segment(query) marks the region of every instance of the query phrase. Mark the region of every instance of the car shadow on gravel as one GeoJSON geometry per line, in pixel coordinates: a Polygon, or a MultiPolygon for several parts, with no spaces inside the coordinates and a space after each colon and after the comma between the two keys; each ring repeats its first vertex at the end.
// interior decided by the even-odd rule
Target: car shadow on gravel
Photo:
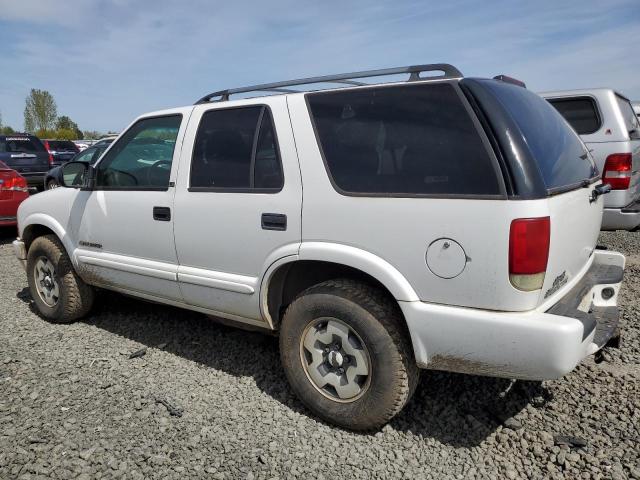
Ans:
{"type": "Polygon", "coordinates": [[[0,227],[0,246],[5,245],[9,245],[16,239],[17,235],[17,228],[14,226],[8,227],[2,226],[4,227],[0,227]]]}
{"type": "MultiPolygon", "coordinates": [[[[202,314],[168,306],[149,303],[111,292],[102,291],[98,296],[93,313],[81,322],[137,342],[149,348],[158,348],[208,368],[216,369],[237,377],[252,377],[257,387],[276,400],[299,413],[314,417],[292,393],[280,366],[277,337],[263,333],[247,331],[223,325],[202,314]]],[[[514,382],[510,380],[423,370],[421,381],[412,400],[389,424],[393,429],[436,439],[443,443],[459,447],[477,446],[501,425],[505,424],[512,428],[520,428],[512,417],[529,404],[544,403],[549,399],[549,394],[539,382],[514,382]]],[[[33,303],[26,287],[16,296],[26,303],[33,303]]]]}

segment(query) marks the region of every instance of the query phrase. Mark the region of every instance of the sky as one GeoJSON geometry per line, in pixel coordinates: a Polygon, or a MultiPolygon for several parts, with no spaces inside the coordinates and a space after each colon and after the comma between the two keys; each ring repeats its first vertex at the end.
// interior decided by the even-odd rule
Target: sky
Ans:
{"type": "Polygon", "coordinates": [[[301,77],[416,64],[445,62],[453,64],[467,76],[491,77],[502,73],[522,79],[532,91],[598,87],[612,87],[634,100],[640,100],[640,0],[466,1],[359,0],[325,1],[283,0],[255,1],[157,0],[0,0],[0,49],[3,61],[0,76],[0,112],[3,124],[22,130],[25,99],[32,87],[50,91],[57,102],[58,114],[70,116],[82,130],[119,131],[144,112],[190,104],[214,90],[301,77]]]}

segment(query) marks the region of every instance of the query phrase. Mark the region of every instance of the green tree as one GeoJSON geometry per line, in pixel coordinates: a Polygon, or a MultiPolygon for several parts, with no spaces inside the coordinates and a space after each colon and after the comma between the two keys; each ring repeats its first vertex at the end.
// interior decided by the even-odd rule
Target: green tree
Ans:
{"type": "Polygon", "coordinates": [[[75,140],[79,139],[76,134],[77,133],[75,130],[71,129],[57,129],[55,133],[55,138],[61,140],[75,140]]]}
{"type": "Polygon", "coordinates": [[[45,139],[55,139],[57,138],[55,130],[47,129],[39,129],[34,132],[30,132],[30,133],[34,133],[38,138],[45,139]]]}
{"type": "Polygon", "coordinates": [[[38,130],[51,130],[54,128],[57,116],[57,108],[56,103],[52,95],[47,90],[31,89],[30,93],[25,102],[24,119],[24,127],[27,132],[32,133],[38,130]]]}
{"type": "Polygon", "coordinates": [[[96,140],[102,137],[104,135],[103,134],[97,131],[84,131],[83,134],[83,138],[86,139],[92,140],[96,140]]]}
{"type": "Polygon", "coordinates": [[[15,130],[9,126],[5,126],[1,128],[0,129],[0,133],[4,135],[11,135],[15,133],[15,130]]]}
{"type": "Polygon", "coordinates": [[[67,116],[63,116],[58,117],[56,124],[56,130],[58,131],[65,130],[69,130],[73,131],[73,139],[83,139],[83,132],[79,129],[77,124],[67,116]]]}

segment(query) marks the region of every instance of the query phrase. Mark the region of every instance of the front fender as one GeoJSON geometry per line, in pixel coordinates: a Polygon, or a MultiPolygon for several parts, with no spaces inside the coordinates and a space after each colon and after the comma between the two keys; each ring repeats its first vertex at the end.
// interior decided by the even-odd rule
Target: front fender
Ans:
{"type": "Polygon", "coordinates": [[[77,267],[73,253],[75,250],[75,246],[64,227],[55,219],[48,214],[40,213],[34,213],[28,214],[22,218],[19,211],[19,234],[21,238],[27,237],[30,229],[38,226],[42,226],[48,228],[60,239],[75,267],[77,267]]]}

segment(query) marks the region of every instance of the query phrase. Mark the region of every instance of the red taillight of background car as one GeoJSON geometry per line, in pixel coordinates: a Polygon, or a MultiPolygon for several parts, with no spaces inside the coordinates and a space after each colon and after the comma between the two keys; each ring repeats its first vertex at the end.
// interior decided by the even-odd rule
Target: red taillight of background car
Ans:
{"type": "Polygon", "coordinates": [[[47,149],[48,155],[48,161],[50,166],[53,166],[54,162],[54,159],[51,151],[50,148],[49,142],[45,140],[46,141],[43,141],[46,151],[47,149]]]}
{"type": "Polygon", "coordinates": [[[631,153],[620,153],[618,154],[612,154],[607,157],[605,163],[602,176],[603,183],[611,185],[611,190],[624,190],[629,188],[632,172],[632,157],[631,153]]]}
{"type": "Polygon", "coordinates": [[[0,184],[0,191],[13,191],[28,192],[28,186],[27,182],[25,178],[16,173],[14,176],[6,180],[0,184]]]}
{"type": "Polygon", "coordinates": [[[550,217],[540,217],[538,218],[523,218],[513,220],[510,227],[509,248],[509,270],[510,280],[513,286],[520,290],[531,291],[541,289],[543,284],[548,261],[550,241],[550,217]]]}

